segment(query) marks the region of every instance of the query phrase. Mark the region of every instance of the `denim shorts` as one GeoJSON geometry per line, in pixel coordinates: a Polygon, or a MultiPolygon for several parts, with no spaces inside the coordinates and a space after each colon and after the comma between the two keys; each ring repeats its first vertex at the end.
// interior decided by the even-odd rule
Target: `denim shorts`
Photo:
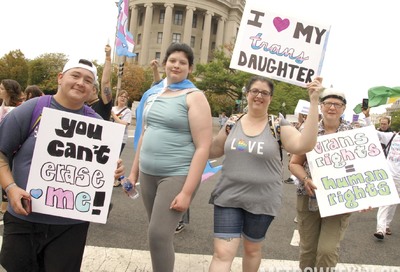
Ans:
{"type": "Polygon", "coordinates": [[[260,242],[264,240],[267,231],[275,216],[266,215],[262,214],[253,214],[244,210],[244,209],[239,208],[221,207],[214,204],[214,237],[223,239],[240,238],[242,234],[244,238],[252,242],[260,242]]]}

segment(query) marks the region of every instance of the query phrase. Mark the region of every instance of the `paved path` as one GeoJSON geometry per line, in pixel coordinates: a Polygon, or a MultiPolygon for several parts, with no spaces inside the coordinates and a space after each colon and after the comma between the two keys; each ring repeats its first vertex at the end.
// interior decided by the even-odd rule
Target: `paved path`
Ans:
{"type": "MultiPolygon", "coordinates": [[[[85,250],[83,263],[81,269],[82,272],[151,272],[151,264],[150,255],[148,251],[114,248],[110,248],[90,246],[86,246],[85,250]]],[[[176,253],[175,272],[207,272],[212,256],[207,255],[188,254],[176,253]]],[[[294,271],[299,271],[297,261],[263,259],[260,267],[259,272],[294,271]]],[[[400,267],[390,266],[361,265],[359,264],[338,264],[336,271],[357,272],[357,271],[370,272],[400,272],[400,267]]],[[[231,271],[236,272],[241,271],[241,258],[237,257],[233,263],[231,271]]],[[[2,241],[2,236],[0,236],[0,245],[2,241]]],[[[5,270],[0,267],[0,272],[5,270]]]]}
{"type": "MultiPolygon", "coordinates": [[[[110,271],[139,272],[151,272],[151,266],[150,255],[148,251],[135,250],[87,246],[84,255],[84,261],[82,267],[82,272],[88,272],[101,271],[106,272],[110,271]]],[[[207,255],[187,254],[176,253],[175,272],[202,272],[207,271],[212,257],[207,255]]],[[[288,271],[299,271],[297,261],[263,259],[261,265],[259,272],[288,271]]],[[[390,266],[361,265],[359,264],[338,264],[336,271],[357,272],[355,271],[376,272],[400,272],[400,267],[390,266]]],[[[231,272],[237,272],[241,271],[241,258],[235,258],[231,272]]]]}

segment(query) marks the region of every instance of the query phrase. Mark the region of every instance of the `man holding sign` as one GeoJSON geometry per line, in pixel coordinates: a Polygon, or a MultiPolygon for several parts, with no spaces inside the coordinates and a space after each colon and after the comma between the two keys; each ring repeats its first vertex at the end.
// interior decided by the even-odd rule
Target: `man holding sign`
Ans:
{"type": "MultiPolygon", "coordinates": [[[[40,98],[34,98],[21,105],[9,114],[0,125],[0,182],[8,196],[10,204],[4,218],[4,233],[3,242],[0,254],[0,263],[8,271],[80,271],[81,264],[85,245],[89,222],[75,219],[30,211],[30,203],[35,195],[27,192],[28,178],[30,171],[37,171],[37,169],[31,169],[32,160],[39,126],[30,127],[31,119],[34,114],[34,110],[40,98]],[[12,163],[13,171],[9,170],[12,163]]],[[[84,59],[69,60],[57,77],[58,83],[58,92],[51,99],[48,107],[60,111],[82,115],[86,115],[84,104],[90,96],[97,77],[97,70],[93,63],[84,59]]],[[[114,174],[115,178],[119,177],[124,171],[121,161],[118,161],[116,170],[114,174]]],[[[59,175],[70,176],[75,173],[58,173],[59,175]]],[[[62,131],[66,130],[66,124],[62,123],[62,131]]],[[[48,150],[40,150],[44,153],[49,152],[50,146],[48,150]]],[[[69,143],[73,145],[72,135],[69,143]]],[[[99,115],[95,114],[96,118],[101,119],[99,115]]],[[[61,151],[59,145],[57,151],[61,151]]]]}

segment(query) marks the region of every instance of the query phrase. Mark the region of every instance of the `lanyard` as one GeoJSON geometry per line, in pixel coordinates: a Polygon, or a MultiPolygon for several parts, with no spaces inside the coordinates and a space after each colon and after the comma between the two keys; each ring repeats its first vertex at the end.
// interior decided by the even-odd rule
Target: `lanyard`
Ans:
{"type": "Polygon", "coordinates": [[[148,97],[148,101],[149,101],[145,106],[143,112],[143,130],[146,131],[147,127],[147,119],[149,111],[151,107],[154,103],[157,98],[166,91],[167,87],[167,81],[165,78],[163,81],[163,87],[159,92],[148,97]]]}

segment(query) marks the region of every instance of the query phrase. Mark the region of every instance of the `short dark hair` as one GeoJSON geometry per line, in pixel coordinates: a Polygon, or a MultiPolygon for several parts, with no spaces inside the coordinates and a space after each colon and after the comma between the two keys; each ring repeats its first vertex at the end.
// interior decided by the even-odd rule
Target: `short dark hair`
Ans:
{"type": "Polygon", "coordinates": [[[274,83],[269,79],[265,77],[259,76],[253,76],[248,82],[245,87],[247,93],[251,88],[251,87],[255,82],[259,81],[267,83],[268,87],[270,88],[271,96],[273,96],[274,90],[274,83]]]}
{"type": "Polygon", "coordinates": [[[44,94],[41,90],[37,85],[29,85],[25,90],[26,100],[28,100],[32,98],[37,97],[44,95],[44,94]]]}
{"type": "Polygon", "coordinates": [[[167,61],[169,56],[173,53],[176,52],[183,52],[186,56],[188,60],[189,64],[189,67],[194,65],[194,56],[193,51],[190,46],[184,43],[172,43],[168,48],[165,55],[163,62],[163,64],[166,64],[167,61]]]}

